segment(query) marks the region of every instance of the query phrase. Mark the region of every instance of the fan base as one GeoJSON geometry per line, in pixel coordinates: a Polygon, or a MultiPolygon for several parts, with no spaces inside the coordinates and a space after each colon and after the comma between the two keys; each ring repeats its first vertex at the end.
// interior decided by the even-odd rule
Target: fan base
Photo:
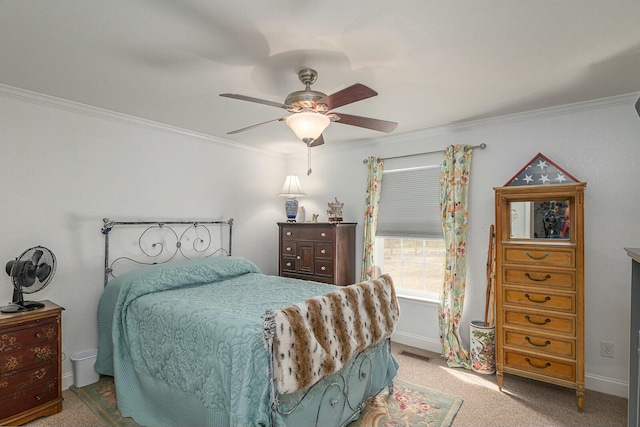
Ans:
{"type": "Polygon", "coordinates": [[[13,313],[29,311],[41,308],[45,306],[44,304],[36,301],[24,301],[20,302],[16,302],[6,306],[0,308],[0,312],[5,313],[13,313]]]}

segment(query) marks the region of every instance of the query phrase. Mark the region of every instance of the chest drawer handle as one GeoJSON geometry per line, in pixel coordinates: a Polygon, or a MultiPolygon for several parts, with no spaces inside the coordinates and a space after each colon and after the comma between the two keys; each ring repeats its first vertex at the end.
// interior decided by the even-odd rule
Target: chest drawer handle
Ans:
{"type": "Polygon", "coordinates": [[[545,347],[551,344],[552,343],[548,340],[544,341],[546,342],[542,344],[535,343],[532,341],[531,341],[530,337],[526,336],[525,339],[532,345],[540,347],[545,347]]]}
{"type": "Polygon", "coordinates": [[[541,260],[547,257],[551,256],[551,254],[550,252],[546,252],[543,256],[537,257],[532,255],[527,251],[525,251],[524,254],[526,255],[530,258],[536,260],[541,260]]]}
{"type": "Polygon", "coordinates": [[[291,267],[291,263],[289,262],[287,262],[286,265],[287,267],[291,267]]]}
{"type": "Polygon", "coordinates": [[[287,232],[286,233],[287,236],[291,236],[292,234],[293,233],[289,231],[287,232]]]}
{"type": "Polygon", "coordinates": [[[296,259],[300,260],[302,258],[300,256],[296,256],[296,259]]]}
{"type": "Polygon", "coordinates": [[[40,339],[42,336],[43,335],[39,332],[35,334],[35,338],[40,339]]]}
{"type": "Polygon", "coordinates": [[[325,254],[326,252],[327,251],[323,249],[319,252],[321,252],[321,254],[325,254]]]}
{"type": "Polygon", "coordinates": [[[531,362],[532,361],[528,358],[525,358],[525,359],[529,364],[531,366],[540,369],[545,369],[551,366],[551,364],[550,362],[546,362],[544,365],[544,366],[537,365],[531,362]]]}
{"type": "Polygon", "coordinates": [[[526,272],[525,275],[528,279],[533,281],[542,282],[547,280],[551,278],[551,275],[547,274],[544,278],[540,279],[539,279],[532,277],[531,277],[530,273],[526,272]]]}
{"type": "Polygon", "coordinates": [[[322,271],[325,271],[326,269],[325,265],[324,267],[323,265],[321,268],[322,271]]]}
{"type": "Polygon", "coordinates": [[[286,249],[289,253],[292,249],[291,247],[287,247],[286,249]]]}
{"type": "Polygon", "coordinates": [[[41,396],[40,395],[36,395],[34,399],[37,401],[40,401],[41,400],[41,396]]]}
{"type": "Polygon", "coordinates": [[[533,324],[540,325],[544,325],[552,321],[548,318],[544,320],[546,321],[540,322],[536,322],[532,321],[528,314],[524,316],[526,320],[533,324]]]}
{"type": "Polygon", "coordinates": [[[324,232],[323,232],[321,233],[321,237],[324,237],[322,238],[326,237],[326,233],[324,232]]]}
{"type": "Polygon", "coordinates": [[[524,296],[530,301],[536,303],[544,303],[550,300],[551,298],[550,296],[546,296],[544,300],[542,300],[532,299],[528,293],[525,293],[524,296]]]}

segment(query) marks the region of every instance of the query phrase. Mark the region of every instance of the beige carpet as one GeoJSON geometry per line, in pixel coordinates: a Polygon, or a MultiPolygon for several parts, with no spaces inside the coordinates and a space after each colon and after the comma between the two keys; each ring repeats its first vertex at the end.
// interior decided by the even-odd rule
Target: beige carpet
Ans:
{"type": "MultiPolygon", "coordinates": [[[[392,350],[400,364],[399,378],[409,382],[427,387],[449,395],[462,398],[464,403],[453,421],[452,427],[508,426],[538,427],[543,426],[627,426],[627,399],[587,390],[583,414],[577,411],[575,392],[564,388],[512,376],[505,375],[502,393],[497,388],[495,375],[481,375],[469,370],[448,368],[442,358],[437,354],[393,343],[392,350]],[[429,362],[400,352],[407,351],[430,358],[429,362]]],[[[101,420],[68,389],[62,393],[65,399],[62,412],[56,415],[39,419],[27,424],[35,426],[66,426],[71,427],[102,426],[101,420]]]]}

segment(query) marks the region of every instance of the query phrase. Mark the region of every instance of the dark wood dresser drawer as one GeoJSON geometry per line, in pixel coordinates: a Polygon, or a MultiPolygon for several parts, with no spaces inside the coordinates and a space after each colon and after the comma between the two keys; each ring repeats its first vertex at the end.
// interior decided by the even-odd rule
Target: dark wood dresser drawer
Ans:
{"type": "Polygon", "coordinates": [[[305,240],[317,242],[317,241],[326,242],[333,242],[333,233],[331,227],[310,227],[310,228],[291,226],[285,226],[282,228],[283,240],[305,240]]]}
{"type": "Polygon", "coordinates": [[[0,376],[0,400],[7,395],[12,394],[22,388],[29,388],[39,383],[45,383],[58,378],[58,371],[57,360],[53,358],[38,365],[19,370],[3,372],[0,376]]]}
{"type": "Polygon", "coordinates": [[[42,384],[38,384],[29,388],[4,396],[0,401],[0,419],[31,409],[32,407],[45,404],[50,401],[58,398],[58,383],[55,379],[42,384]]]}

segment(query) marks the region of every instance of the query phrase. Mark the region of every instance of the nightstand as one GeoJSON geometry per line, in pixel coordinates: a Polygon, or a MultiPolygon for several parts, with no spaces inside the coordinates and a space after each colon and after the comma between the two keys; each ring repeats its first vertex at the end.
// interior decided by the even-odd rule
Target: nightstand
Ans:
{"type": "Polygon", "coordinates": [[[65,309],[49,301],[43,301],[45,308],[19,313],[0,313],[0,425],[19,425],[40,417],[59,413],[62,409],[61,373],[62,356],[61,312],[65,309]]]}

